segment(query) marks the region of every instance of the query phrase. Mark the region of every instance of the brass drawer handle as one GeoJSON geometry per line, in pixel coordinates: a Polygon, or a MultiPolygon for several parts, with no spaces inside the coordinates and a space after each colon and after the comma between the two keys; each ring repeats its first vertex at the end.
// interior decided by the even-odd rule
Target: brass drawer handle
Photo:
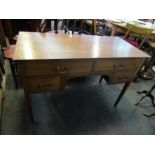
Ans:
{"type": "Polygon", "coordinates": [[[124,69],[124,65],[120,64],[114,64],[113,67],[115,69],[119,69],[120,70],[124,69]]]}
{"type": "Polygon", "coordinates": [[[60,66],[57,66],[56,69],[57,72],[61,74],[64,74],[68,72],[70,70],[68,69],[70,68],[66,67],[63,69],[60,68],[60,66]]]}
{"type": "Polygon", "coordinates": [[[118,79],[121,80],[127,80],[129,78],[126,76],[119,76],[118,79]]]}
{"type": "Polygon", "coordinates": [[[49,87],[53,85],[51,82],[47,82],[49,83],[39,83],[38,86],[41,87],[49,87]]]}

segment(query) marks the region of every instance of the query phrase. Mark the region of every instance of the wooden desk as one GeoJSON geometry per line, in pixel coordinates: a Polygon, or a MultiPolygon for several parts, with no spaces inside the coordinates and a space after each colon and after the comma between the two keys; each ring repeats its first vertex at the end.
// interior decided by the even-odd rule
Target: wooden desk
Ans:
{"type": "Polygon", "coordinates": [[[21,75],[24,87],[25,94],[29,104],[29,109],[32,110],[31,105],[30,99],[31,93],[41,92],[55,90],[60,90],[64,88],[68,80],[75,77],[93,75],[104,75],[106,80],[108,84],[125,83],[125,85],[118,98],[114,106],[116,106],[134,78],[139,69],[144,61],[148,56],[138,49],[132,46],[123,40],[117,37],[106,37],[87,35],[68,35],[62,34],[44,33],[20,32],[17,42],[15,53],[13,59],[14,60],[19,62],[21,71],[21,75]]]}
{"type": "Polygon", "coordinates": [[[126,25],[128,22],[132,24],[138,26],[136,27],[141,27],[151,29],[153,29],[153,31],[151,35],[150,34],[150,38],[155,39],[155,25],[153,25],[150,23],[137,20],[133,21],[121,20],[111,20],[105,19],[104,22],[106,26],[111,28],[112,30],[111,36],[113,36],[117,33],[115,32],[119,32],[126,33],[127,30],[126,25]]]}

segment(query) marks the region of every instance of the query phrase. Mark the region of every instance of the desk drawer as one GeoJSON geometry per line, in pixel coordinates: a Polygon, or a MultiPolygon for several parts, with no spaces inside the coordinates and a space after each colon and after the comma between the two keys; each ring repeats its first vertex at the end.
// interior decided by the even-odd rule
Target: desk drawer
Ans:
{"type": "Polygon", "coordinates": [[[38,92],[52,90],[56,90],[60,89],[61,85],[61,77],[57,76],[52,76],[54,77],[35,77],[29,78],[26,80],[28,85],[28,88],[30,92],[38,92]]]}
{"type": "Polygon", "coordinates": [[[111,70],[134,70],[138,69],[136,68],[139,67],[141,61],[138,59],[118,59],[114,60],[112,59],[108,59],[110,60],[105,60],[97,61],[95,66],[94,71],[98,71],[111,70]]]}
{"type": "Polygon", "coordinates": [[[131,81],[135,73],[136,72],[116,72],[115,74],[114,72],[109,81],[110,84],[120,83],[123,83],[131,81]]]}
{"type": "Polygon", "coordinates": [[[57,63],[48,61],[46,62],[37,61],[39,62],[26,63],[24,64],[25,74],[30,76],[31,75],[42,75],[59,74],[76,73],[87,73],[91,72],[93,64],[93,62],[79,62],[81,61],[73,62],[63,62],[57,63]]]}

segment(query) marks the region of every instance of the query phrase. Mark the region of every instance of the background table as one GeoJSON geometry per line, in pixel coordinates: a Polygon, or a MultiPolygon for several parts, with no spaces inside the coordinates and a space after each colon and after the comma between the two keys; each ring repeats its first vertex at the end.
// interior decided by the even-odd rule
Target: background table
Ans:
{"type": "Polygon", "coordinates": [[[112,30],[111,36],[113,36],[117,33],[115,32],[119,32],[126,33],[127,29],[126,30],[126,25],[128,22],[133,24],[134,25],[139,26],[137,27],[142,27],[150,29],[154,29],[150,37],[150,38],[155,39],[155,25],[151,24],[152,23],[145,22],[138,20],[116,20],[108,19],[104,19],[104,22],[106,26],[111,28],[112,30]]]}

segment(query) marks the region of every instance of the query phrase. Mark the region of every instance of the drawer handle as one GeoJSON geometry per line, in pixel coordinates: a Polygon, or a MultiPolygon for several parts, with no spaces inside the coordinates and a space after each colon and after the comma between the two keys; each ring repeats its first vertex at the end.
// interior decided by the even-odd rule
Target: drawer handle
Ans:
{"type": "Polygon", "coordinates": [[[124,65],[118,64],[114,64],[113,67],[115,69],[119,69],[120,70],[124,69],[124,65]]]}
{"type": "Polygon", "coordinates": [[[69,67],[66,67],[63,69],[60,68],[60,66],[57,66],[56,69],[57,72],[61,74],[63,74],[67,73],[69,69],[67,68],[69,67]]]}
{"type": "Polygon", "coordinates": [[[119,78],[118,76],[119,80],[127,80],[129,78],[126,76],[119,76],[119,78]]]}
{"type": "Polygon", "coordinates": [[[51,82],[47,82],[49,83],[39,83],[38,86],[41,87],[49,87],[53,85],[51,82]]]}

